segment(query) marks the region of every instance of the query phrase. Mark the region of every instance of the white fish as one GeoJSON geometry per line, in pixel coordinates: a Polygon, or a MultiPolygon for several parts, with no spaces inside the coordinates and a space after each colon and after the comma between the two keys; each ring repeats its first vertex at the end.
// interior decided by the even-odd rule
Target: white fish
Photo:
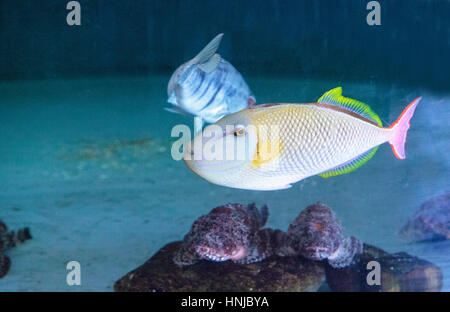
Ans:
{"type": "Polygon", "coordinates": [[[229,63],[216,53],[222,38],[223,34],[219,34],[196,56],[191,60],[178,67],[171,77],[168,86],[169,103],[173,104],[173,107],[165,109],[172,112],[192,114],[201,118],[207,122],[212,123],[224,116],[244,109],[255,103],[255,100],[250,89],[239,72],[229,63]]]}
{"type": "Polygon", "coordinates": [[[314,175],[329,177],[350,172],[358,168],[373,156],[379,145],[389,141],[396,157],[400,159],[405,159],[405,143],[409,122],[420,99],[413,101],[390,127],[383,127],[378,116],[365,104],[342,96],[342,88],[336,88],[324,94],[316,103],[263,104],[226,116],[216,123],[205,128],[202,134],[197,135],[186,149],[183,157],[188,167],[203,178],[213,183],[234,188],[257,190],[277,190],[291,187],[293,183],[314,175]],[[227,149],[236,148],[238,154],[245,157],[230,157],[224,156],[220,158],[194,157],[200,145],[201,156],[205,156],[213,145],[215,150],[222,146],[228,155],[227,149]],[[208,134],[212,128],[218,128],[215,135],[208,134]]]}

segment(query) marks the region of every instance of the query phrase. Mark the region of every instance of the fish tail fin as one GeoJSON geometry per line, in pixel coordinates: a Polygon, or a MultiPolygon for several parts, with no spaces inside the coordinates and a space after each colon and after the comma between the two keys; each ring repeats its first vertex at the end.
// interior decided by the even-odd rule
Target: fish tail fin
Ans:
{"type": "Polygon", "coordinates": [[[388,141],[392,148],[393,152],[398,159],[405,159],[406,156],[405,151],[405,144],[407,136],[407,132],[410,126],[410,120],[414,113],[416,107],[420,101],[422,97],[419,97],[409,104],[404,110],[398,118],[388,129],[392,129],[393,134],[390,140],[388,141]]]}

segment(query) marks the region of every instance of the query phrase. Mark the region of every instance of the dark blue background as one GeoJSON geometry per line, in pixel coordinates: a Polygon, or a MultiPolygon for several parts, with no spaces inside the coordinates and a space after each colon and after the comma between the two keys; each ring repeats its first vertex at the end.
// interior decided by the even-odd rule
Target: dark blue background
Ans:
{"type": "Polygon", "coordinates": [[[381,0],[381,26],[368,26],[366,22],[366,0],[295,0],[291,1],[261,0],[116,0],[80,0],[83,25],[70,27],[66,23],[66,0],[0,0],[0,79],[57,78],[61,77],[110,74],[148,74],[152,72],[169,72],[181,63],[191,58],[217,33],[224,32],[225,36],[219,51],[245,75],[286,75],[298,77],[317,77],[336,80],[365,80],[394,81],[448,91],[450,72],[450,0],[381,0]]]}

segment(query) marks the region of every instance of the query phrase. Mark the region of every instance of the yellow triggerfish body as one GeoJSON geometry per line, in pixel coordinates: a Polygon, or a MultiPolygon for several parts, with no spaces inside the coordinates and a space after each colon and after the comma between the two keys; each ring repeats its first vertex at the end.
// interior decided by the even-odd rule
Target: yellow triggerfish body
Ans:
{"type": "Polygon", "coordinates": [[[276,190],[288,188],[294,183],[308,177],[319,174],[323,177],[328,177],[347,173],[357,169],[373,156],[381,143],[390,142],[396,158],[405,159],[405,142],[410,120],[421,98],[415,99],[389,128],[383,128],[379,117],[365,104],[343,96],[341,87],[326,92],[316,103],[304,104],[291,103],[283,104],[263,104],[224,117],[214,124],[205,128],[202,134],[195,137],[186,149],[183,157],[188,167],[198,175],[215,184],[236,188],[254,190],[276,190]],[[204,157],[214,144],[217,151],[223,145],[223,151],[220,155],[228,153],[226,157],[204,157]],[[201,145],[200,157],[194,157],[194,149],[201,145]],[[231,149],[238,149],[229,153],[231,149]]]}

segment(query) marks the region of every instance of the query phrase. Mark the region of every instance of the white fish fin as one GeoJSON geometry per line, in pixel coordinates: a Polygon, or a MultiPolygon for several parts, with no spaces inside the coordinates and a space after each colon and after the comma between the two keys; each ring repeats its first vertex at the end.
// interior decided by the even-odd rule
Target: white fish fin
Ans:
{"type": "Polygon", "coordinates": [[[178,107],[172,106],[174,107],[164,107],[165,110],[172,113],[187,115],[189,115],[191,114],[186,111],[178,107]]]}
{"type": "Polygon", "coordinates": [[[326,178],[339,175],[345,174],[353,171],[359,168],[363,165],[374,156],[378,148],[378,146],[376,146],[376,147],[364,153],[349,161],[330,170],[319,174],[320,177],[326,178]]]}
{"type": "Polygon", "coordinates": [[[207,62],[203,63],[197,65],[199,69],[208,74],[214,71],[220,63],[221,57],[219,54],[214,54],[207,62]]]}
{"type": "Polygon", "coordinates": [[[213,39],[197,54],[193,60],[198,64],[204,63],[208,61],[216,52],[220,44],[221,40],[223,36],[223,33],[222,33],[218,35],[213,39]]]}

